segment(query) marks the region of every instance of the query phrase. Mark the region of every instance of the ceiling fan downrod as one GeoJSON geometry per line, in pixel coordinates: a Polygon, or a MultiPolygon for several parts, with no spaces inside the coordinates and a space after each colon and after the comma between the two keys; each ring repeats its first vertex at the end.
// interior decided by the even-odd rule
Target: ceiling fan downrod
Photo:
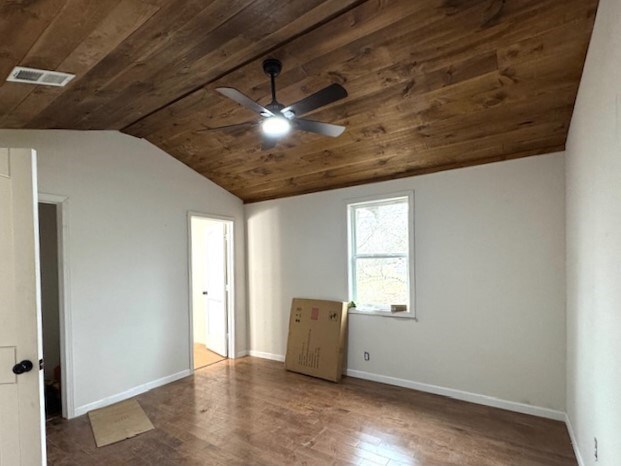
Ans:
{"type": "Polygon", "coordinates": [[[263,69],[266,74],[270,77],[271,84],[271,88],[272,100],[271,104],[278,104],[276,97],[276,88],[275,79],[280,73],[282,69],[282,64],[278,59],[269,58],[263,61],[263,69]]]}

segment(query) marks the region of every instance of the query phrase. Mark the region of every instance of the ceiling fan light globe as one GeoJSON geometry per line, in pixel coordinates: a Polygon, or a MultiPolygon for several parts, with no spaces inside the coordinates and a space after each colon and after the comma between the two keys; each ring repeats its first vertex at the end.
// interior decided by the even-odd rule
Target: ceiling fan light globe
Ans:
{"type": "Polygon", "coordinates": [[[291,124],[290,121],[283,117],[279,116],[274,116],[267,118],[262,122],[261,127],[264,134],[268,137],[279,137],[283,136],[289,132],[291,128],[291,124]]]}

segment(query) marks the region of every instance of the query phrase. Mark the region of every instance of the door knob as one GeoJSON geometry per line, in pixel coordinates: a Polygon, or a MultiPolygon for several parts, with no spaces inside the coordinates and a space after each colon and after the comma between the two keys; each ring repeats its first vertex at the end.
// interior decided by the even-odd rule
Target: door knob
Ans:
{"type": "Polygon", "coordinates": [[[23,373],[28,372],[33,369],[33,363],[29,360],[24,360],[14,366],[12,370],[14,374],[18,375],[23,373]]]}
{"type": "Polygon", "coordinates": [[[208,291],[203,291],[202,294],[204,295],[208,295],[208,291]]]}

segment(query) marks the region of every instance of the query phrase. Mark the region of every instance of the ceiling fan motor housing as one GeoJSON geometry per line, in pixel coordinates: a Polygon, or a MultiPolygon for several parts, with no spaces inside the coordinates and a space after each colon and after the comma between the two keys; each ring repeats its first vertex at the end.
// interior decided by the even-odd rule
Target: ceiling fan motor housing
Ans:
{"type": "MultiPolygon", "coordinates": [[[[274,114],[277,115],[281,113],[281,110],[285,108],[285,106],[276,101],[272,102],[264,107],[274,114]]],[[[294,116],[293,112],[287,112],[288,114],[290,113],[292,118],[294,116]]],[[[288,118],[291,118],[284,114],[282,115],[288,118]]]]}

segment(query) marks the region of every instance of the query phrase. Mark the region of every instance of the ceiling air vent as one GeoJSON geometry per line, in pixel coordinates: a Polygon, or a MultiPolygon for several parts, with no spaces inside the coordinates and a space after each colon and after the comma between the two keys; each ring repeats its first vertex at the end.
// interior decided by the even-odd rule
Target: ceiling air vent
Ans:
{"type": "Polygon", "coordinates": [[[11,72],[7,78],[7,81],[40,85],[59,86],[64,86],[76,76],[73,74],[30,68],[16,66],[11,72]]]}

